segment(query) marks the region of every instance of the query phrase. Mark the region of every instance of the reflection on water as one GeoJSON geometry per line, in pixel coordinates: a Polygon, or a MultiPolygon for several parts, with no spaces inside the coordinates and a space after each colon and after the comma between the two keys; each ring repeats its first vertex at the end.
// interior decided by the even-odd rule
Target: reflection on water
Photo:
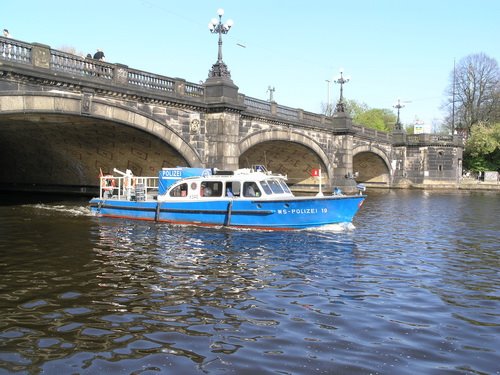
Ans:
{"type": "Polygon", "coordinates": [[[333,231],[261,232],[179,226],[91,217],[84,201],[51,202],[1,205],[0,217],[0,372],[55,373],[281,373],[285,374],[338,373],[498,373],[499,322],[498,317],[499,221],[494,219],[499,207],[497,194],[435,193],[402,191],[384,191],[371,193],[351,228],[333,231]]]}

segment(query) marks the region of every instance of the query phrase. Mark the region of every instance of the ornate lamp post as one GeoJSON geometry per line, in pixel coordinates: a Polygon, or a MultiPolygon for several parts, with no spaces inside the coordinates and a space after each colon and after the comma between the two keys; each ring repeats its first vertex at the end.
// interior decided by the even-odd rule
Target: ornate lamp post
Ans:
{"type": "Polygon", "coordinates": [[[222,34],[227,34],[233,24],[233,20],[229,20],[223,24],[221,20],[224,13],[224,11],[221,7],[217,12],[219,19],[214,18],[210,21],[208,25],[210,32],[219,35],[218,46],[218,59],[209,72],[209,77],[223,77],[231,78],[230,73],[227,66],[222,59],[222,34]]]}
{"type": "Polygon", "coordinates": [[[403,103],[402,105],[399,98],[397,102],[393,107],[397,109],[397,120],[395,126],[395,130],[399,130],[398,131],[402,130],[402,127],[400,121],[400,109],[404,107],[403,103]]]}
{"type": "Polygon", "coordinates": [[[275,93],[275,88],[270,86],[268,86],[268,90],[266,91],[268,91],[270,95],[269,100],[269,102],[274,102],[273,95],[274,91],[275,93]]]}
{"type": "Polygon", "coordinates": [[[336,105],[335,111],[337,112],[341,112],[341,113],[345,112],[345,104],[343,100],[343,85],[351,80],[350,79],[349,77],[344,78],[343,75],[343,71],[341,68],[339,77],[335,80],[334,81],[335,83],[340,84],[340,95],[339,100],[336,105]]]}

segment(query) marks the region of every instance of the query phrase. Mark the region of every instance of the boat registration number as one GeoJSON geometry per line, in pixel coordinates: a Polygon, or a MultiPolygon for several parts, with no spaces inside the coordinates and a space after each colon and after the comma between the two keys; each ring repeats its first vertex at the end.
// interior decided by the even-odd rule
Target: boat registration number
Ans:
{"type": "Polygon", "coordinates": [[[327,213],[329,209],[325,208],[322,208],[319,210],[315,208],[310,208],[312,209],[278,209],[277,212],[279,214],[284,214],[282,215],[291,214],[317,214],[318,212],[323,213],[327,213]]]}

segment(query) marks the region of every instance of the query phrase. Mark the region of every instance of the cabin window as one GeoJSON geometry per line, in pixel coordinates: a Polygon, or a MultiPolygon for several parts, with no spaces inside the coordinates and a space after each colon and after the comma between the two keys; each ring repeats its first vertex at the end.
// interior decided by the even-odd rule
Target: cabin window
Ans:
{"type": "Polygon", "coordinates": [[[255,182],[244,182],[243,187],[243,192],[245,197],[258,197],[261,195],[261,191],[260,190],[255,182]]]}
{"type": "Polygon", "coordinates": [[[183,197],[187,196],[188,187],[187,183],[183,183],[179,185],[178,185],[173,188],[172,189],[169,194],[172,197],[183,197]]]}
{"type": "Polygon", "coordinates": [[[291,192],[288,186],[285,181],[281,180],[278,180],[285,193],[291,193],[291,192]]]}
{"type": "Polygon", "coordinates": [[[271,188],[272,192],[276,194],[280,194],[284,193],[284,192],[279,182],[280,181],[274,180],[268,180],[268,183],[271,188]]]}
{"type": "Polygon", "coordinates": [[[266,194],[270,195],[272,194],[272,190],[271,189],[267,183],[266,181],[261,181],[260,183],[262,187],[266,194]]]}
{"type": "Polygon", "coordinates": [[[237,197],[240,196],[241,192],[241,185],[239,181],[234,181],[232,182],[226,182],[226,196],[230,196],[229,197],[233,196],[237,197]]]}
{"type": "Polygon", "coordinates": [[[200,196],[205,197],[221,197],[222,195],[222,182],[218,181],[206,181],[201,183],[200,190],[200,196]]]}

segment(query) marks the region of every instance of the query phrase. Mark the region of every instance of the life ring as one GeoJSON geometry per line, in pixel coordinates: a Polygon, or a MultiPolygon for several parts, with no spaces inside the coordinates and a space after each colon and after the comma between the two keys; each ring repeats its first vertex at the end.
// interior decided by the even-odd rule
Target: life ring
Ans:
{"type": "Polygon", "coordinates": [[[102,189],[106,191],[111,191],[115,188],[116,184],[116,182],[112,175],[106,175],[101,178],[102,185],[102,189]]]}

